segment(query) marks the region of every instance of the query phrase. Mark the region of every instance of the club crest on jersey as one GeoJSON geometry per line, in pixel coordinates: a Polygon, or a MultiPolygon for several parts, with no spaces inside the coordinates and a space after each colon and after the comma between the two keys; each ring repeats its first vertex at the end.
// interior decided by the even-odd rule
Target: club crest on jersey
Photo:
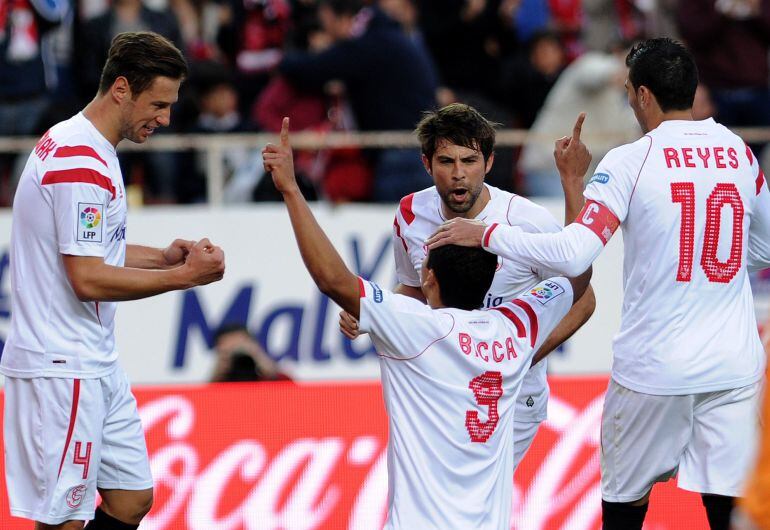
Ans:
{"type": "Polygon", "coordinates": [[[563,288],[555,282],[545,281],[533,288],[530,293],[540,304],[545,305],[550,301],[561,295],[565,292],[563,288]]]}
{"type": "Polygon", "coordinates": [[[67,505],[71,508],[75,508],[79,507],[82,503],[86,494],[86,485],[79,485],[69,489],[66,496],[66,501],[67,505]]]}
{"type": "Polygon", "coordinates": [[[602,184],[604,184],[608,183],[610,179],[610,175],[607,173],[603,173],[599,172],[601,173],[595,173],[591,178],[589,181],[589,184],[595,182],[602,184]]]}
{"type": "Polygon", "coordinates": [[[383,294],[381,288],[375,283],[370,281],[369,283],[372,287],[373,291],[373,298],[375,303],[381,303],[383,300],[383,294]]]}
{"type": "Polygon", "coordinates": [[[78,203],[78,222],[77,230],[78,232],[77,241],[82,242],[90,242],[101,243],[104,223],[102,214],[103,208],[102,204],[92,203],[78,203]]]}

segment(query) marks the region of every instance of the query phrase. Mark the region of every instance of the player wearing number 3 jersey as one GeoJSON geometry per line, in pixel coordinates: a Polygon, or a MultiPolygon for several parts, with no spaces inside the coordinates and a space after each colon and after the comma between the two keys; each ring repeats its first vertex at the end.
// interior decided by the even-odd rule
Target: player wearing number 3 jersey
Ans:
{"type": "Polygon", "coordinates": [[[550,278],[516,298],[511,297],[492,310],[479,310],[495,275],[497,257],[483,250],[449,246],[429,253],[421,269],[421,283],[428,305],[416,299],[388,291],[351,273],[316,222],[295,181],[287,122],[284,118],[280,145],[269,145],[262,151],[266,168],[285,201],[303,260],[318,288],[360,322],[360,328],[370,334],[380,358],[384,397],[389,419],[388,465],[389,492],[387,529],[420,530],[458,529],[509,530],[513,480],[513,424],[516,399],[534,354],[588,286],[589,272],[576,279],[550,278]]]}
{"type": "Polygon", "coordinates": [[[628,99],[646,136],[613,150],[602,160],[584,192],[586,204],[576,221],[557,234],[529,234],[509,226],[468,227],[459,223],[443,227],[428,243],[472,241],[508,258],[528,262],[569,275],[581,272],[597,257],[618,226],[622,226],[625,249],[622,326],[613,343],[614,363],[604,408],[602,428],[602,485],[604,529],[641,529],[652,485],[677,473],[680,487],[701,493],[712,529],[727,529],[733,497],[738,496],[752,458],[756,435],[756,399],[765,361],[757,329],[747,267],[770,266],[770,193],[755,157],[740,138],[712,120],[693,121],[691,111],[698,75],[688,50],[668,39],[655,39],[637,44],[628,55],[628,99]]]}

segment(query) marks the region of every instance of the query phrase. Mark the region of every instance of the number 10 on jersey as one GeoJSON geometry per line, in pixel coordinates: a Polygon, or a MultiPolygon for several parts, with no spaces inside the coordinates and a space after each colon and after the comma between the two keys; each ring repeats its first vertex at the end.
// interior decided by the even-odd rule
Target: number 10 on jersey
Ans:
{"type": "MultiPolygon", "coordinates": [[[[729,283],[740,270],[742,255],[744,204],[734,183],[718,183],[708,197],[706,204],[706,221],[700,265],[709,281],[716,283],[729,283]],[[732,237],[729,258],[722,263],[717,256],[721,225],[722,207],[730,205],[732,212],[732,237]]],[[[671,183],[671,193],[672,201],[681,205],[679,264],[677,271],[677,282],[691,282],[694,255],[695,235],[695,185],[691,182],[671,183]]]]}

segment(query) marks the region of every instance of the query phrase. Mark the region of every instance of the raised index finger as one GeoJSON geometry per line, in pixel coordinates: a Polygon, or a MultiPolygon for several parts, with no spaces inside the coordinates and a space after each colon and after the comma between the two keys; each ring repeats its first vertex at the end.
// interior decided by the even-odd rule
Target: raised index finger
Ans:
{"type": "Polygon", "coordinates": [[[280,132],[280,137],[281,145],[286,147],[290,147],[289,140],[289,124],[290,122],[289,117],[284,117],[282,121],[281,131],[280,132]]]}
{"type": "Polygon", "coordinates": [[[582,129],[583,123],[586,117],[586,112],[581,112],[578,117],[573,129],[572,139],[575,141],[580,141],[580,136],[582,129]]]}

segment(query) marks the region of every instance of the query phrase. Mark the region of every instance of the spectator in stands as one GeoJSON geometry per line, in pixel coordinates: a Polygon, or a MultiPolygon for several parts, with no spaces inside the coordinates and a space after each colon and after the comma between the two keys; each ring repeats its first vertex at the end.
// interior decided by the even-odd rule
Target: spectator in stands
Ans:
{"type": "MultiPolygon", "coordinates": [[[[39,127],[40,121],[48,105],[48,88],[45,75],[43,40],[48,31],[60,23],[66,16],[70,6],[68,0],[1,0],[0,5],[0,136],[29,135],[40,133],[39,127]]],[[[14,180],[17,175],[9,176],[15,156],[1,156],[0,161],[0,179],[14,180]]],[[[10,198],[5,196],[1,202],[8,204],[10,198]]]]}
{"type": "MultiPolygon", "coordinates": [[[[313,88],[320,92],[330,80],[343,81],[359,129],[364,131],[412,129],[420,117],[421,111],[434,107],[437,82],[431,65],[404,33],[398,23],[389,18],[378,7],[364,7],[363,0],[319,0],[319,17],[322,26],[334,41],[331,47],[320,53],[290,52],[280,61],[279,70],[296,87],[313,88]]],[[[405,195],[430,184],[430,178],[422,167],[418,149],[384,149],[370,155],[374,171],[374,200],[395,202],[405,195]]]]}
{"type": "Polygon", "coordinates": [[[280,370],[277,364],[265,351],[249,332],[245,325],[239,324],[225,324],[215,333],[214,342],[215,353],[217,357],[211,382],[254,381],[291,381],[290,377],[280,370]]]}
{"type": "Polygon", "coordinates": [[[592,176],[595,166],[611,148],[638,137],[641,133],[633,112],[628,104],[624,84],[627,72],[623,60],[625,49],[618,45],[613,53],[588,52],[576,60],[565,69],[552,89],[530,130],[531,138],[525,145],[520,162],[520,168],[524,176],[527,193],[532,196],[561,196],[562,192],[559,175],[553,163],[553,143],[555,139],[570,134],[572,124],[563,117],[576,115],[583,110],[588,114],[582,131],[591,147],[593,162],[587,173],[592,176]]]}
{"type": "MultiPolygon", "coordinates": [[[[716,120],[727,126],[770,126],[770,67],[768,63],[768,52],[770,48],[770,0],[679,0],[678,20],[681,33],[695,57],[701,81],[708,86],[717,109],[716,120]]],[[[753,146],[755,154],[759,152],[762,146],[753,146]]]]}

